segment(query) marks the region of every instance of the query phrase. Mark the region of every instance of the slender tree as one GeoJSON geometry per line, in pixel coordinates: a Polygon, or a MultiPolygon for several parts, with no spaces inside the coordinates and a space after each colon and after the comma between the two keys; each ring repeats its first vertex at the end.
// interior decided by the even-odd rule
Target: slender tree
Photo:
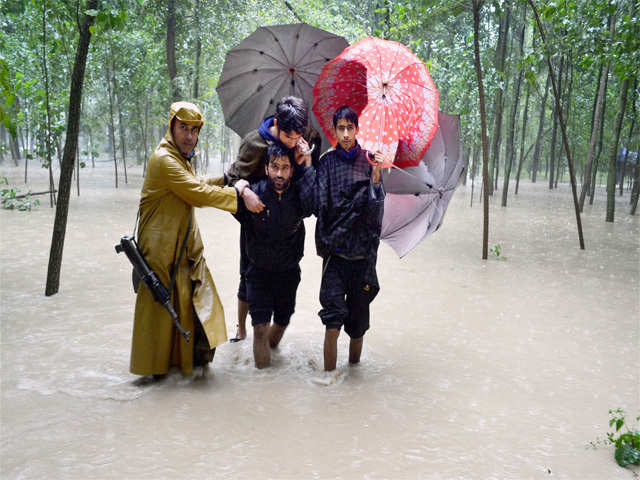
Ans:
{"type": "Polygon", "coordinates": [[[546,102],[548,94],[551,76],[548,74],[542,99],[538,125],[538,133],[536,139],[531,169],[531,179],[532,183],[536,183],[538,168],[539,170],[539,160],[542,143],[545,117],[546,109],[546,102]]]}
{"type": "Polygon", "coordinates": [[[494,188],[494,176],[497,182],[497,172],[494,174],[495,167],[499,160],[499,150],[501,135],[503,104],[503,87],[505,64],[507,53],[507,40],[510,23],[510,19],[511,5],[510,1],[505,1],[505,9],[501,18],[498,40],[495,59],[495,66],[501,81],[496,91],[496,95],[494,101],[494,120],[491,146],[490,151],[491,156],[490,158],[489,173],[490,183],[488,195],[492,195],[494,188]]]}
{"type": "Polygon", "coordinates": [[[79,26],[79,35],[69,97],[69,109],[67,117],[67,130],[59,183],[59,192],[53,231],[46,284],[45,295],[50,296],[58,293],[62,258],[68,211],[71,186],[71,182],[78,139],[78,134],[82,93],[86,63],[91,36],[90,28],[93,24],[99,5],[99,0],[87,0],[85,12],[82,22],[79,26]]]}
{"type": "Polygon", "coordinates": [[[489,184],[488,165],[489,157],[487,135],[486,115],[485,104],[485,96],[483,83],[482,68],[480,57],[479,40],[480,8],[482,8],[483,0],[472,0],[473,12],[474,38],[474,57],[478,86],[480,109],[481,129],[481,133],[483,156],[483,236],[482,259],[486,260],[488,256],[489,207],[488,202],[488,192],[489,184]]]}
{"type": "Polygon", "coordinates": [[[560,96],[554,75],[550,56],[546,42],[546,36],[535,5],[532,0],[528,0],[535,18],[541,38],[543,46],[547,52],[547,62],[553,90],[556,108],[559,116],[559,122],[561,127],[563,142],[569,168],[572,190],[580,247],[581,249],[585,248],[578,202],[576,188],[575,176],[572,159],[560,102],[560,96]]]}
{"type": "MultiPolygon", "coordinates": [[[[50,88],[49,83],[49,76],[47,63],[46,40],[46,15],[47,9],[46,4],[46,0],[43,0],[42,7],[42,64],[45,87],[46,128],[45,133],[46,140],[47,162],[49,174],[50,192],[49,196],[50,200],[50,206],[52,209],[56,202],[52,165],[51,146],[51,111],[49,99],[50,88]]],[[[27,181],[27,173],[28,155],[25,158],[25,184],[27,181]]]]}
{"type": "Polygon", "coordinates": [[[630,83],[630,78],[625,78],[622,82],[620,89],[620,94],[614,129],[614,139],[611,143],[609,157],[609,164],[607,182],[607,197],[606,222],[614,222],[615,213],[616,167],[616,160],[621,129],[627,102],[627,93],[630,83]]]}
{"type": "MultiPolygon", "coordinates": [[[[503,182],[503,187],[501,203],[503,207],[507,207],[507,198],[510,178],[514,154],[515,129],[521,84],[524,72],[524,65],[520,65],[518,76],[513,88],[513,95],[508,124],[507,153],[505,157],[505,170],[503,182]]],[[[522,24],[519,35],[520,46],[519,48],[521,62],[524,58],[524,43],[526,23],[526,4],[522,3],[522,24]]]]}
{"type": "Polygon", "coordinates": [[[166,47],[167,63],[172,91],[173,101],[178,101],[180,98],[180,91],[176,81],[177,73],[177,68],[175,50],[176,23],[175,6],[175,0],[168,0],[167,3],[168,8],[167,21],[167,34],[166,47]]]}

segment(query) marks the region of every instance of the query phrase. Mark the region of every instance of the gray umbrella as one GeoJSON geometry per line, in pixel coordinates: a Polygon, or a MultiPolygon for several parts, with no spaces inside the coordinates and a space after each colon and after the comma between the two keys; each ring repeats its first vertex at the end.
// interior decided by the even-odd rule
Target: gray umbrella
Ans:
{"type": "Polygon", "coordinates": [[[387,193],[385,200],[381,239],[391,246],[401,258],[440,226],[447,206],[466,169],[466,161],[460,157],[459,117],[438,112],[438,130],[429,148],[418,166],[406,168],[402,171],[394,168],[384,180],[384,186],[387,193]]]}
{"type": "Polygon", "coordinates": [[[241,136],[256,128],[262,119],[274,113],[276,104],[283,96],[294,95],[303,99],[309,109],[311,124],[317,131],[322,132],[311,110],[313,99],[312,89],[322,68],[346,48],[348,43],[344,38],[303,23],[261,27],[228,52],[219,83],[216,89],[221,102],[226,124],[241,136]]]}

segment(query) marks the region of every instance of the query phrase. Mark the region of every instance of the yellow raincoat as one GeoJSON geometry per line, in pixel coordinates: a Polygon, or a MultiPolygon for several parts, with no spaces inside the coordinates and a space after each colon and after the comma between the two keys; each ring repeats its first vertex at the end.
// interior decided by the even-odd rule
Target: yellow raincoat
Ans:
{"type": "MultiPolygon", "coordinates": [[[[188,228],[189,217],[194,207],[210,206],[236,213],[238,200],[234,187],[222,187],[223,178],[205,181],[197,178],[190,163],[179,151],[171,133],[171,121],[175,115],[182,121],[194,125],[202,125],[200,110],[195,105],[178,101],[172,105],[167,133],[150,158],[141,194],[138,244],[148,263],[165,287],[169,288],[172,270],[179,256],[181,245],[188,228]]],[[[194,309],[202,325],[210,346],[214,348],[227,340],[227,335],[223,309],[210,272],[203,256],[203,243],[194,214],[184,254],[177,271],[173,294],[173,304],[183,327],[191,332],[191,340],[188,344],[176,329],[168,312],[156,301],[142,281],[137,294],[133,332],[130,372],[140,375],[165,374],[172,365],[178,365],[184,375],[192,375],[195,330],[194,323],[194,309]]]]}

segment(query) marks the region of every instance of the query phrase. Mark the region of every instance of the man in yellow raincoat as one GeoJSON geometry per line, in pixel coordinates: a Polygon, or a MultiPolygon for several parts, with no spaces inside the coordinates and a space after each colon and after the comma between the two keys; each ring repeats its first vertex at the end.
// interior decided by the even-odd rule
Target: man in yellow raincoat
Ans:
{"type": "Polygon", "coordinates": [[[203,244],[196,219],[193,215],[193,207],[213,206],[235,214],[239,199],[249,182],[242,181],[233,187],[224,187],[222,178],[206,180],[197,179],[191,164],[203,118],[197,106],[186,101],[171,104],[168,131],[150,158],[141,194],[138,241],[139,247],[151,268],[168,289],[175,269],[175,282],[172,293],[173,304],[183,328],[192,332],[191,341],[187,343],[175,327],[170,316],[163,306],[155,301],[149,290],[141,281],[136,301],[130,368],[131,373],[142,375],[163,375],[171,366],[178,365],[184,375],[191,375],[194,366],[205,365],[211,361],[216,347],[227,340],[227,335],[223,309],[210,272],[203,256],[203,244]],[[185,235],[186,246],[180,262],[176,267],[185,235]]]}

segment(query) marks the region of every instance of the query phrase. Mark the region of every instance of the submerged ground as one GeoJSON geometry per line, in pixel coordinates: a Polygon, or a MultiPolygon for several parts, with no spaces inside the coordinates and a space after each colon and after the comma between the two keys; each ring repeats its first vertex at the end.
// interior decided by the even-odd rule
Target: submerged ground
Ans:
{"type": "MultiPolygon", "coordinates": [[[[307,242],[295,315],[269,370],[257,371],[252,364],[251,340],[219,347],[212,368],[186,379],[174,372],[161,383],[140,382],[128,369],[134,299],[128,261],[112,248],[133,226],[142,178],[140,168],[129,172],[129,183],[113,189],[111,165],[82,170],[81,197],[73,191],[66,238],[60,292],[48,298],[43,295],[54,213],[43,195],[43,204],[32,212],[0,211],[1,419],[1,474],[3,478],[322,478],[503,479],[507,478],[632,479],[636,473],[616,466],[611,447],[587,448],[608,432],[608,409],[622,407],[630,420],[640,413],[640,219],[628,215],[628,195],[618,200],[615,223],[604,223],[604,193],[599,190],[594,207],[586,207],[582,219],[587,250],[580,251],[569,186],[550,192],[544,183],[523,183],[507,209],[499,207],[500,194],[491,199],[490,246],[500,244],[502,259],[481,260],[482,212],[477,195],[470,209],[470,186],[457,189],[441,229],[402,260],[384,243],[378,252],[381,292],[372,307],[372,327],[366,337],[362,363],[356,367],[346,365],[347,339],[341,336],[337,371],[327,375],[322,370],[323,329],[317,315],[320,263],[313,246],[313,220],[307,220],[307,242]]],[[[238,260],[238,223],[227,213],[203,208],[196,213],[205,243],[205,254],[223,302],[230,337],[234,334],[238,260]]],[[[20,183],[22,171],[4,163],[0,170],[21,191],[47,189],[46,170],[33,170],[30,185],[20,183]]]]}

